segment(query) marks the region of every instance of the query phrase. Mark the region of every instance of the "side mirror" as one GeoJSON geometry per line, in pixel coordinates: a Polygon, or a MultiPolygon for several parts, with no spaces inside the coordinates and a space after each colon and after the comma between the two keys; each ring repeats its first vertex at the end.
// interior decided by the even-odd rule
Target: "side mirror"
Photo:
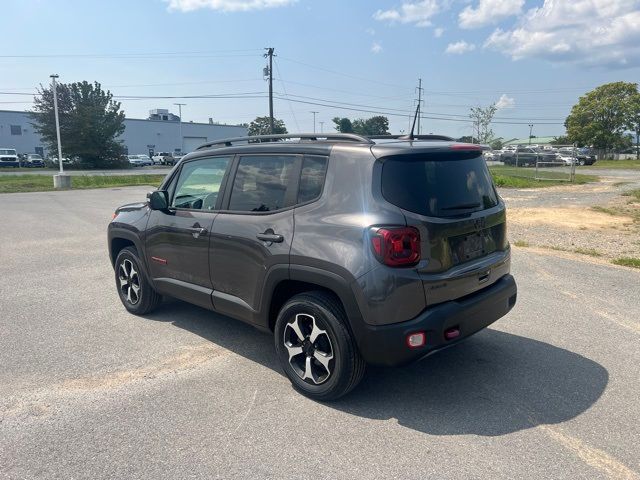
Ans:
{"type": "Polygon", "coordinates": [[[157,190],[148,193],[147,196],[151,210],[168,210],[168,196],[166,191],[157,190]]]}

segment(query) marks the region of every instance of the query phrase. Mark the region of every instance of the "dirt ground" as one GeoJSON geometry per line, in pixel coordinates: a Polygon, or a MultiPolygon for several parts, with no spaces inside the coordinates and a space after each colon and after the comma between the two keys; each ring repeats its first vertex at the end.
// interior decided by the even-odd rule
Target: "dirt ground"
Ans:
{"type": "Polygon", "coordinates": [[[600,182],[583,185],[573,185],[536,189],[503,189],[499,192],[507,204],[509,236],[512,243],[521,246],[539,247],[578,253],[610,260],[621,257],[633,257],[640,258],[640,204],[624,193],[640,187],[640,172],[628,171],[622,179],[619,172],[610,176],[603,170],[600,182]]]}

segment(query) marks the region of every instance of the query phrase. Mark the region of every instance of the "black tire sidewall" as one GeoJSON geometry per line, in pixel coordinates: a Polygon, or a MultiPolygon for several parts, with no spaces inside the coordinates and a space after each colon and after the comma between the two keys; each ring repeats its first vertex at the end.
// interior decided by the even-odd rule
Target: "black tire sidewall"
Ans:
{"type": "Polygon", "coordinates": [[[345,337],[345,328],[332,313],[321,305],[311,300],[293,297],[281,310],[276,321],[274,332],[276,351],[283,369],[293,385],[296,389],[309,396],[321,399],[323,397],[332,397],[335,392],[342,390],[349,380],[353,366],[348,364],[351,360],[348,355],[349,347],[348,343],[350,339],[345,337]],[[296,315],[302,313],[312,315],[316,320],[319,328],[327,331],[332,345],[334,358],[333,363],[333,370],[327,380],[319,385],[314,385],[301,379],[289,364],[287,351],[284,345],[283,335],[285,327],[296,315]]]}
{"type": "Polygon", "coordinates": [[[116,259],[115,266],[115,278],[116,286],[120,300],[128,311],[135,314],[139,314],[147,310],[151,294],[151,288],[145,271],[138,256],[136,251],[128,246],[120,251],[116,259]],[[119,271],[121,263],[126,259],[130,260],[134,265],[137,270],[140,285],[139,300],[135,305],[130,304],[126,299],[121,290],[119,284],[119,271]]]}

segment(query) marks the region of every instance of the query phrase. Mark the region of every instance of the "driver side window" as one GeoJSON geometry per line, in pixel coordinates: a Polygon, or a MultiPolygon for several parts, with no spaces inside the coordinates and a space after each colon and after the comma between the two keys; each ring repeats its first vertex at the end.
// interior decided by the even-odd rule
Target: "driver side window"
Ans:
{"type": "Polygon", "coordinates": [[[188,162],[183,165],[178,179],[172,201],[171,206],[175,208],[195,210],[214,210],[216,206],[218,195],[223,178],[232,157],[216,157],[200,159],[188,162]]]}

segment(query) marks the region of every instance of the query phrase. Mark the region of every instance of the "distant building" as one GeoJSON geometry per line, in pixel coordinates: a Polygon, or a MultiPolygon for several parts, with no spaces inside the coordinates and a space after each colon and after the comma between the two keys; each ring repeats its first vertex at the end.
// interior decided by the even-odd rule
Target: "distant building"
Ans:
{"type": "Polygon", "coordinates": [[[532,137],[531,139],[527,138],[517,139],[513,139],[503,143],[506,145],[521,145],[530,144],[543,145],[547,145],[551,144],[555,142],[556,137],[532,137]]]}
{"type": "MultiPolygon", "coordinates": [[[[182,140],[180,136],[180,128],[179,117],[163,109],[158,109],[150,111],[150,116],[159,115],[160,119],[136,119],[128,118],[124,120],[125,130],[119,139],[123,141],[128,154],[147,154],[157,152],[178,152],[187,153],[192,151],[200,145],[209,141],[230,137],[243,136],[247,135],[247,128],[239,125],[224,125],[209,123],[182,122],[182,140]]],[[[18,153],[39,153],[45,157],[56,153],[47,151],[46,147],[32,125],[32,121],[27,112],[0,110],[0,148],[15,148],[18,153]]]]}
{"type": "Polygon", "coordinates": [[[148,120],[156,120],[163,121],[178,122],[180,119],[180,117],[174,114],[169,112],[168,109],[154,109],[150,111],[148,120]]]}

